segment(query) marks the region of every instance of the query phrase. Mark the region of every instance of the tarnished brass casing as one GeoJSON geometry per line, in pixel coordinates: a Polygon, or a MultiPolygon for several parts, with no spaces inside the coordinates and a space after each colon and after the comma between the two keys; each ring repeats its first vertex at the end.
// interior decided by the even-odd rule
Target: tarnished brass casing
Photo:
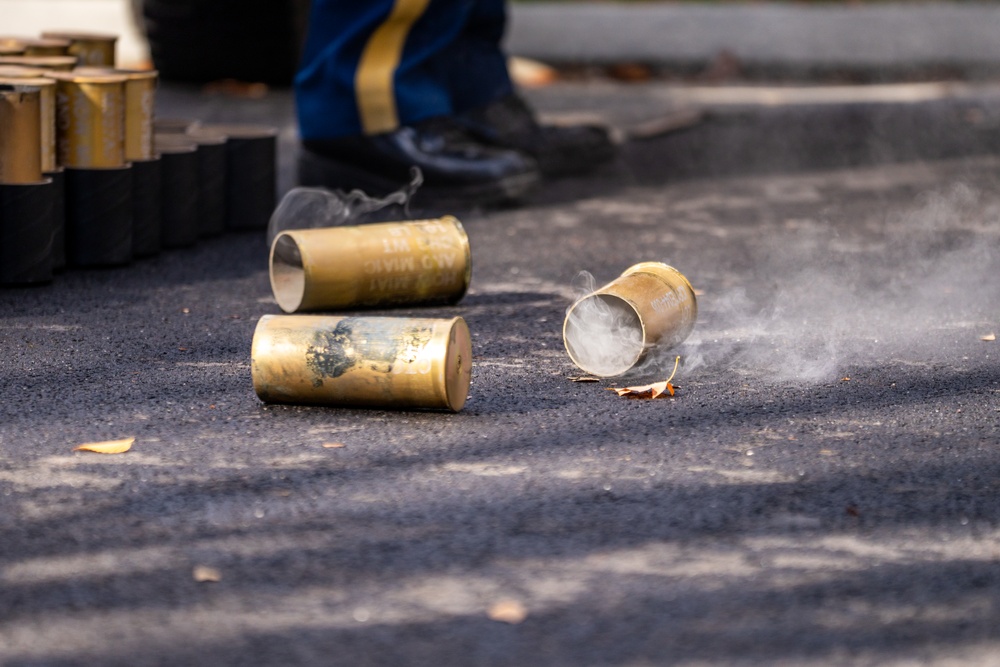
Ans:
{"type": "Polygon", "coordinates": [[[459,221],[450,215],[438,219],[284,231],[275,237],[270,255],[270,274],[272,289],[278,305],[287,313],[305,311],[458,302],[465,294],[471,280],[471,254],[467,235],[459,221]]]}
{"type": "Polygon", "coordinates": [[[471,337],[465,321],[459,317],[451,319],[266,315],[258,322],[252,343],[251,362],[252,379],[256,393],[265,402],[293,403],[407,409],[461,410],[466,400],[471,379],[471,337]]]}
{"type": "Polygon", "coordinates": [[[154,155],[153,147],[155,95],[158,82],[158,72],[154,70],[129,70],[87,66],[76,68],[73,73],[87,75],[121,75],[127,77],[125,84],[125,154],[126,161],[139,161],[153,159],[154,155]]]}
{"type": "Polygon", "coordinates": [[[31,86],[10,84],[0,84],[0,184],[36,184],[42,182],[41,145],[41,137],[40,88],[31,86]]]}
{"type": "Polygon", "coordinates": [[[85,66],[114,67],[116,60],[116,44],[119,36],[112,34],[86,33],[51,31],[42,32],[43,38],[52,39],[59,39],[68,41],[68,53],[79,58],[79,64],[85,66]]]}
{"type": "Polygon", "coordinates": [[[694,291],[687,279],[676,269],[660,262],[644,262],[630,267],[620,277],[576,301],[567,312],[563,329],[564,344],[572,361],[583,370],[594,375],[608,377],[625,373],[645,357],[652,348],[667,349],[683,342],[693,330],[697,317],[697,303],[694,291]],[[616,347],[609,355],[593,347],[597,340],[616,347]]]}
{"type": "MultiPolygon", "coordinates": [[[[50,173],[57,169],[56,146],[56,84],[54,80],[47,78],[35,76],[18,76],[16,71],[12,77],[4,68],[0,67],[0,84],[32,86],[39,89],[40,97],[40,129],[41,151],[41,167],[43,172],[50,173]]],[[[32,72],[37,70],[24,69],[23,72],[32,72]]]]}
{"type": "Polygon", "coordinates": [[[77,65],[77,58],[72,56],[2,56],[0,59],[0,65],[10,65],[45,69],[51,71],[70,71],[77,65]]]}
{"type": "Polygon", "coordinates": [[[126,76],[115,74],[90,75],[71,73],[53,72],[47,75],[57,81],[57,153],[59,162],[62,166],[74,168],[119,168],[125,165],[125,90],[126,76]]]}

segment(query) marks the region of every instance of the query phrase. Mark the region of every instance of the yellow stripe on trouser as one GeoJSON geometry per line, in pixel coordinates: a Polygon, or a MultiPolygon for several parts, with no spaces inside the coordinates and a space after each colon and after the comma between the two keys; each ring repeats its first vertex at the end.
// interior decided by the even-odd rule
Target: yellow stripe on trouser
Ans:
{"type": "Polygon", "coordinates": [[[364,48],[355,77],[355,88],[362,129],[367,135],[392,131],[400,127],[393,86],[394,74],[399,65],[406,37],[413,25],[425,11],[431,0],[396,0],[389,17],[377,28],[364,48]]]}

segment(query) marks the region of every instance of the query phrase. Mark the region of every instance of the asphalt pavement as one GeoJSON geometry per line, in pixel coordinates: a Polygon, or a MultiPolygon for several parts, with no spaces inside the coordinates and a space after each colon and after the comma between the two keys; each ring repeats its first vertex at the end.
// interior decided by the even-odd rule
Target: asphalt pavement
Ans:
{"type": "MultiPolygon", "coordinates": [[[[250,379],[250,341],[258,317],[279,312],[269,289],[264,232],[231,233],[119,269],[65,272],[47,287],[0,289],[0,664],[12,666],[139,665],[996,665],[1000,651],[1000,342],[1000,212],[998,132],[992,87],[883,89],[877,100],[747,90],[722,100],[702,88],[565,82],[528,93],[548,118],[598,117],[614,125],[622,144],[618,161],[592,175],[550,183],[521,207],[456,212],[469,232],[474,266],[471,290],[457,306],[377,311],[383,314],[466,318],[473,335],[473,385],[460,414],[266,405],[257,400],[250,379]],[[647,260],[665,261],[684,272],[698,292],[699,319],[692,337],[628,377],[581,384],[560,340],[564,312],[591,275],[598,285],[647,260]],[[680,356],[673,398],[626,401],[608,388],[665,379],[680,356]],[[72,451],[79,443],[135,437],[131,451],[117,456],[72,451]]],[[[287,91],[249,100],[168,86],[160,93],[160,115],[275,124],[281,128],[280,188],[291,187],[296,135],[287,91]]]]}

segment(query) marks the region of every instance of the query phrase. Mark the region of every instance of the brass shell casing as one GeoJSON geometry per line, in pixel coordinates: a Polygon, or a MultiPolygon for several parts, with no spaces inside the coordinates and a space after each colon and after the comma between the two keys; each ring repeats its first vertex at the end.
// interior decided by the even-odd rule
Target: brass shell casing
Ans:
{"type": "Polygon", "coordinates": [[[116,46],[118,35],[111,34],[47,31],[42,33],[43,38],[54,39],[60,39],[68,41],[68,54],[78,57],[80,66],[114,67],[116,62],[116,46]]]}
{"type": "Polygon", "coordinates": [[[653,348],[668,349],[683,342],[693,330],[697,317],[697,303],[694,291],[687,279],[676,269],[660,262],[644,262],[630,267],[617,279],[577,300],[567,312],[563,329],[563,340],[571,360],[583,370],[596,376],[609,377],[625,373],[642,360],[653,348]],[[606,340],[618,346],[611,355],[599,354],[588,344],[595,340],[606,340]],[[623,333],[635,335],[620,335],[612,326],[624,329],[623,333]]]}
{"type": "Polygon", "coordinates": [[[265,315],[258,322],[252,343],[251,366],[253,384],[259,399],[268,402],[407,409],[461,410],[466,400],[471,379],[472,339],[465,321],[460,316],[452,319],[265,315]]]}
{"type": "Polygon", "coordinates": [[[57,81],[57,153],[59,162],[62,166],[76,168],[119,168],[125,165],[125,84],[128,78],[123,75],[84,75],[73,73],[54,72],[47,75],[57,81]]]}
{"type": "Polygon", "coordinates": [[[89,66],[76,68],[73,73],[87,75],[121,75],[127,77],[125,84],[125,160],[130,161],[139,161],[153,159],[155,94],[158,82],[158,72],[154,70],[127,70],[89,66]]]}
{"type": "Polygon", "coordinates": [[[459,221],[450,215],[438,219],[284,231],[275,237],[270,254],[270,274],[272,289],[277,303],[285,312],[442,303],[456,303],[464,296],[471,280],[471,254],[467,235],[459,221]]]}
{"type": "Polygon", "coordinates": [[[0,184],[14,185],[25,184],[36,184],[43,181],[41,158],[41,135],[40,88],[24,85],[0,84],[0,184]]]}
{"type": "Polygon", "coordinates": [[[69,51],[71,43],[68,39],[44,38],[24,40],[25,47],[24,56],[35,57],[64,56],[70,55],[69,51]]]}
{"type": "Polygon", "coordinates": [[[36,68],[40,68],[51,71],[70,71],[77,65],[77,58],[73,56],[2,56],[0,59],[0,65],[10,65],[36,68]]]}
{"type": "MultiPolygon", "coordinates": [[[[44,173],[51,173],[57,169],[56,144],[56,84],[54,80],[42,77],[16,76],[8,76],[6,71],[0,66],[0,84],[32,86],[39,89],[40,97],[40,132],[41,154],[41,168],[44,173]]],[[[34,70],[26,69],[26,73],[34,70]]]]}
{"type": "Polygon", "coordinates": [[[0,37],[0,56],[11,56],[24,55],[27,47],[23,40],[15,38],[0,37]]]}

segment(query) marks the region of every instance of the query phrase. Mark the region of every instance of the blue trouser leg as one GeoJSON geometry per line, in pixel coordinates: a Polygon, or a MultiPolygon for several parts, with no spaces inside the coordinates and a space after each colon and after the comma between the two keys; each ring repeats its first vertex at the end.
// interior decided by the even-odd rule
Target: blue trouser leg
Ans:
{"type": "Polygon", "coordinates": [[[390,130],[399,125],[407,125],[429,117],[449,114],[486,103],[511,89],[504,58],[499,45],[503,33],[505,14],[503,0],[314,0],[303,63],[296,80],[296,97],[301,137],[306,140],[330,138],[390,130]],[[378,70],[371,63],[391,64],[391,91],[388,97],[392,113],[372,122],[370,110],[358,100],[365,97],[370,77],[365,73],[378,70]],[[400,40],[401,53],[392,56],[393,39],[400,40]],[[399,23],[400,15],[410,20],[399,23]]]}

